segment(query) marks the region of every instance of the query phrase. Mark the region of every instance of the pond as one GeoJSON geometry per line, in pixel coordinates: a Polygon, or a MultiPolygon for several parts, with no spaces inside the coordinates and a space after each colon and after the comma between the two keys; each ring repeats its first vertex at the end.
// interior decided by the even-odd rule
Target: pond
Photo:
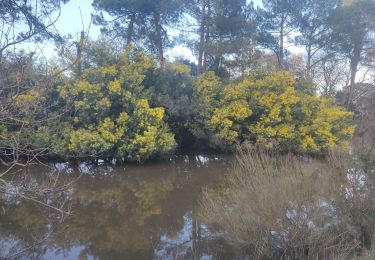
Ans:
{"type": "Polygon", "coordinates": [[[55,207],[61,206],[71,212],[65,217],[56,210],[19,197],[2,195],[0,217],[0,258],[7,257],[25,259],[223,259],[232,258],[233,251],[221,240],[219,235],[199,221],[199,202],[205,187],[217,187],[234,159],[229,156],[186,155],[173,158],[167,161],[150,162],[142,165],[127,165],[80,163],[57,163],[44,166],[34,166],[27,169],[27,183],[32,187],[36,184],[41,185],[52,176],[59,176],[59,181],[67,184],[66,188],[43,195],[42,202],[55,207]]]}

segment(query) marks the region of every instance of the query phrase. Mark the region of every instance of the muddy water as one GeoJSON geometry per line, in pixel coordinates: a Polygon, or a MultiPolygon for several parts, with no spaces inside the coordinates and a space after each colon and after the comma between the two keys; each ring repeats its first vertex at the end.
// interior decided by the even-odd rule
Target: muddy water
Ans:
{"type": "MultiPolygon", "coordinates": [[[[36,166],[28,169],[22,183],[31,190],[35,187],[46,187],[44,193],[38,198],[48,206],[23,199],[19,196],[3,195],[0,206],[0,257],[6,257],[26,259],[227,259],[233,257],[230,248],[221,241],[217,232],[208,228],[199,218],[199,201],[205,187],[217,187],[233,161],[233,157],[217,156],[190,155],[177,157],[167,161],[149,163],[142,165],[126,165],[116,166],[109,164],[96,165],[91,163],[59,163],[46,166],[36,166]],[[60,190],[47,191],[58,175],[58,188],[65,184],[60,190]],[[69,216],[52,208],[60,208],[70,212],[69,216]]],[[[17,186],[9,189],[17,190],[17,186]]]]}

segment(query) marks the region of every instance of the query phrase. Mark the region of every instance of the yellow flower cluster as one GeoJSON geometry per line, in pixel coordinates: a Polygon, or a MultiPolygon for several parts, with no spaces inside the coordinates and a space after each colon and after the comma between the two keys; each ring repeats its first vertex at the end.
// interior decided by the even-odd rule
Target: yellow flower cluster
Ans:
{"type": "Polygon", "coordinates": [[[218,86],[222,85],[214,75],[204,75],[197,86],[196,91],[204,107],[202,109],[202,120],[208,117],[208,121],[203,123],[215,138],[219,139],[222,146],[232,146],[240,141],[249,140],[271,147],[275,147],[284,150],[291,150],[305,152],[321,152],[330,147],[343,143],[349,139],[353,133],[354,127],[351,122],[352,114],[335,105],[333,101],[325,98],[306,94],[296,90],[294,76],[286,72],[279,72],[259,80],[247,78],[236,84],[230,84],[221,90],[218,86]],[[213,101],[215,96],[218,101],[213,101]]]}
{"type": "Polygon", "coordinates": [[[142,84],[147,71],[153,64],[144,54],[127,51],[119,59],[119,64],[100,67],[92,67],[84,71],[80,79],[74,84],[60,87],[61,97],[73,99],[75,115],[72,119],[74,126],[70,133],[68,149],[73,153],[86,156],[94,155],[115,156],[141,160],[157,154],[167,153],[174,149],[176,144],[173,136],[164,122],[164,108],[151,108],[142,84]]]}

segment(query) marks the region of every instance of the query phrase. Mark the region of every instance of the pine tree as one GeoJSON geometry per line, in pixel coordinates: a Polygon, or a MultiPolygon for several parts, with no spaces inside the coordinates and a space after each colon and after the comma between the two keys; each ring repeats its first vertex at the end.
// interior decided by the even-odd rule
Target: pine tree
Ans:
{"type": "Polygon", "coordinates": [[[285,44],[287,39],[292,33],[296,29],[296,25],[295,20],[293,14],[296,8],[298,11],[299,1],[295,0],[263,0],[263,5],[264,9],[260,8],[258,9],[259,17],[258,17],[261,23],[261,33],[260,41],[263,46],[273,51],[276,55],[278,60],[279,68],[284,70],[285,66],[285,59],[286,51],[285,44]]]}
{"type": "Polygon", "coordinates": [[[94,0],[93,5],[96,10],[101,10],[107,12],[113,19],[110,21],[105,21],[104,16],[102,13],[96,16],[96,23],[107,26],[108,24],[112,25],[107,31],[117,37],[121,37],[125,39],[127,44],[131,44],[135,41],[144,43],[147,48],[157,55],[162,68],[164,65],[164,51],[169,39],[167,32],[167,27],[177,23],[180,17],[182,10],[182,0],[127,0],[123,1],[109,0],[94,0]]]}

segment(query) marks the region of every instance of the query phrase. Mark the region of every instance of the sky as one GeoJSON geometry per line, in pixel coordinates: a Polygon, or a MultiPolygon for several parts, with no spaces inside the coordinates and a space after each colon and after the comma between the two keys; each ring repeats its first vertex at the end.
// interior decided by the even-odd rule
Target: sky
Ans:
{"type": "MultiPolygon", "coordinates": [[[[60,17],[55,25],[56,29],[63,35],[71,34],[73,38],[78,39],[81,31],[83,30],[87,31],[89,28],[89,37],[93,39],[97,39],[100,33],[100,27],[95,25],[91,23],[91,14],[95,12],[92,6],[92,0],[70,0],[68,3],[62,6],[60,17]]],[[[166,53],[167,58],[173,59],[181,56],[194,62],[196,59],[188,48],[181,45],[179,45],[169,50],[166,53]]],[[[55,48],[53,44],[50,42],[43,45],[36,46],[32,44],[27,45],[27,49],[31,51],[39,52],[38,50],[42,49],[44,57],[47,59],[51,58],[56,55],[55,48]]],[[[261,5],[262,0],[254,0],[255,5],[261,5]]]]}
{"type": "MultiPolygon", "coordinates": [[[[79,33],[82,29],[81,14],[82,12],[82,19],[86,29],[90,23],[91,19],[91,13],[95,12],[91,5],[93,0],[71,0],[67,4],[62,6],[62,10],[61,15],[56,25],[56,26],[61,32],[66,34],[68,33],[75,34],[79,33]]],[[[96,37],[100,34],[100,30],[98,26],[93,25],[91,26],[90,35],[96,37]]],[[[260,5],[263,0],[252,0],[256,5],[260,5]]]]}

